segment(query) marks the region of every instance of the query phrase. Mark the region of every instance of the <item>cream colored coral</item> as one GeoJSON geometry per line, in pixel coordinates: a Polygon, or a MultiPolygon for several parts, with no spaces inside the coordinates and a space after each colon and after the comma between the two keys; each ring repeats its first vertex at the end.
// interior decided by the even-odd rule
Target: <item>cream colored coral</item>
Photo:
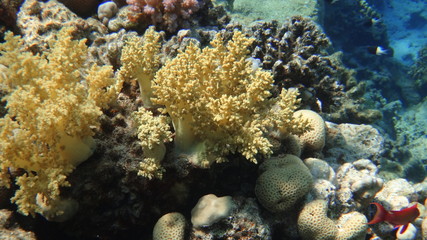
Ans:
{"type": "Polygon", "coordinates": [[[213,194],[209,194],[200,198],[199,200],[191,212],[191,221],[194,227],[208,226],[220,220],[229,216],[234,207],[234,202],[230,196],[217,197],[217,196],[213,194]]]}
{"type": "Polygon", "coordinates": [[[40,214],[49,221],[58,222],[64,222],[68,220],[74,216],[78,209],[78,202],[72,199],[57,199],[55,203],[49,203],[45,201],[49,200],[42,194],[36,194],[36,204],[41,208],[40,214]]]}
{"type": "Polygon", "coordinates": [[[324,200],[315,200],[306,204],[300,213],[298,219],[298,230],[301,237],[305,240],[335,240],[338,232],[337,228],[334,221],[327,216],[328,206],[327,202],[324,200]]]}
{"type": "Polygon", "coordinates": [[[423,239],[427,239],[427,217],[423,217],[425,218],[422,221],[421,227],[421,231],[423,239]]]}
{"type": "Polygon", "coordinates": [[[256,182],[255,191],[258,200],[264,208],[272,212],[280,212],[290,210],[295,204],[301,198],[312,188],[313,180],[309,170],[299,158],[288,154],[283,156],[271,158],[265,161],[259,168],[259,172],[260,174],[256,182]]]}
{"type": "Polygon", "coordinates": [[[194,156],[188,159],[197,166],[208,167],[214,162],[226,161],[225,155],[238,152],[249,160],[256,163],[256,154],[267,155],[271,153],[271,145],[265,135],[267,128],[273,126],[292,131],[303,131],[301,122],[294,120],[292,114],[299,102],[296,98],[298,93],[294,90],[287,91],[283,90],[278,98],[270,99],[273,80],[271,73],[258,68],[253,70],[251,61],[247,61],[249,52],[248,48],[254,40],[246,37],[240,31],[235,31],[232,39],[226,43],[219,33],[211,43],[212,47],[207,47],[202,50],[194,44],[190,44],[183,52],[179,52],[177,57],[167,62],[156,74],[153,87],[155,96],[153,102],[160,105],[164,105],[166,111],[171,117],[175,131],[175,146],[178,152],[194,156]],[[278,111],[272,111],[272,106],[276,104],[280,106],[278,111]]]}
{"type": "MultiPolygon", "coordinates": [[[[36,194],[42,194],[47,204],[58,202],[60,191],[60,187],[69,186],[66,178],[78,164],[85,160],[94,152],[94,142],[92,138],[94,131],[99,125],[98,118],[102,113],[101,108],[105,107],[114,100],[121,88],[121,82],[113,78],[113,70],[111,66],[99,66],[86,64],[88,50],[84,40],[76,41],[71,38],[72,28],[63,28],[54,39],[49,40],[50,49],[42,54],[36,55],[26,51],[22,39],[10,33],[6,34],[6,42],[0,45],[0,64],[6,66],[4,73],[7,78],[1,78],[1,85],[8,94],[4,98],[7,102],[7,113],[0,121],[0,150],[1,180],[8,179],[8,168],[22,169],[27,172],[15,180],[19,187],[11,200],[17,204],[20,212],[26,215],[42,211],[41,207],[36,204],[36,194]]],[[[2,183],[8,185],[7,181],[2,183]]]]}
{"type": "Polygon", "coordinates": [[[141,98],[143,101],[144,107],[151,107],[152,105],[151,99],[153,96],[152,82],[156,73],[160,66],[160,62],[161,34],[155,31],[153,27],[149,27],[142,38],[134,36],[127,40],[126,44],[123,49],[121,58],[122,66],[118,73],[119,78],[125,81],[133,80],[134,79],[138,81],[141,94],[141,98]]]}
{"type": "Polygon", "coordinates": [[[171,212],[173,213],[168,213],[162,216],[156,223],[153,230],[153,240],[185,240],[185,233],[186,221],[184,216],[180,213],[176,212],[171,212]]]}
{"type": "Polygon", "coordinates": [[[328,204],[326,200],[318,199],[306,204],[301,211],[298,218],[298,231],[303,240],[364,240],[368,226],[366,217],[362,214],[354,211],[340,216],[337,222],[328,217],[328,204]]]}
{"type": "Polygon", "coordinates": [[[368,223],[366,216],[361,213],[357,212],[352,212],[345,214],[341,215],[339,219],[338,220],[337,226],[338,226],[337,240],[364,240],[366,235],[366,232],[368,228],[367,221],[368,223]]]}
{"type": "Polygon", "coordinates": [[[172,141],[170,128],[168,119],[165,115],[153,116],[152,112],[144,108],[139,108],[138,111],[132,114],[134,122],[137,127],[138,138],[143,149],[145,158],[143,162],[140,163],[140,169],[138,174],[149,179],[156,178],[162,179],[164,168],[160,166],[162,161],[166,152],[166,148],[164,143],[172,141]]]}
{"type": "Polygon", "coordinates": [[[321,151],[325,144],[326,131],[325,127],[325,123],[321,116],[315,112],[310,110],[299,110],[294,113],[294,117],[298,117],[304,120],[308,121],[311,130],[307,131],[300,135],[300,139],[303,145],[303,148],[308,150],[315,151],[321,151]]]}

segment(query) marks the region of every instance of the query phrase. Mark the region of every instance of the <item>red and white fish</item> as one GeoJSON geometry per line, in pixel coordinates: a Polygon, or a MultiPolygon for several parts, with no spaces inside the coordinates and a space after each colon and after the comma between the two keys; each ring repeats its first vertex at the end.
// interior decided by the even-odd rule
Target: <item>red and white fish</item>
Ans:
{"type": "Polygon", "coordinates": [[[407,228],[409,223],[413,222],[416,218],[420,216],[420,211],[417,204],[407,208],[397,211],[387,211],[381,204],[377,203],[371,203],[371,205],[375,205],[377,210],[372,220],[366,224],[374,224],[379,223],[384,221],[392,225],[397,228],[400,228],[400,233],[404,233],[407,228]]]}

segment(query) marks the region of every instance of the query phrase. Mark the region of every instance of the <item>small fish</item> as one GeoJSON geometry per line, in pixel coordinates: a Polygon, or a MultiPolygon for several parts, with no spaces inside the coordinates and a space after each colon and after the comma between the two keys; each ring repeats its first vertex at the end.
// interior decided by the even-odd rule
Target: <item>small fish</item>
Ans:
{"type": "Polygon", "coordinates": [[[377,25],[381,20],[377,18],[369,18],[371,19],[367,19],[363,24],[364,27],[371,27],[377,25]]]}
{"type": "Polygon", "coordinates": [[[383,48],[384,47],[378,46],[371,46],[367,47],[367,49],[370,54],[372,54],[380,56],[380,55],[384,55],[388,54],[388,50],[383,48]]]}
{"type": "Polygon", "coordinates": [[[408,208],[405,208],[399,211],[387,211],[381,204],[377,203],[371,203],[371,205],[375,205],[376,207],[376,212],[372,220],[366,224],[374,224],[379,223],[384,221],[396,227],[399,227],[400,231],[400,233],[404,233],[408,226],[408,224],[415,220],[420,214],[420,210],[418,208],[417,204],[414,205],[408,208]]]}

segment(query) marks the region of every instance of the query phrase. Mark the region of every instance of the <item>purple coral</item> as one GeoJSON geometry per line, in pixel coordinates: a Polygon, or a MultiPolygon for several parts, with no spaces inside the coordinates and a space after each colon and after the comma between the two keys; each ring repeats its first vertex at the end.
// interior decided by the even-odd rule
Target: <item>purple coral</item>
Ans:
{"type": "Polygon", "coordinates": [[[198,11],[201,6],[201,1],[193,0],[125,0],[130,5],[130,9],[133,14],[128,17],[132,21],[138,22],[145,27],[149,25],[154,25],[170,32],[174,32],[180,27],[188,27],[188,20],[192,14],[198,11]]]}

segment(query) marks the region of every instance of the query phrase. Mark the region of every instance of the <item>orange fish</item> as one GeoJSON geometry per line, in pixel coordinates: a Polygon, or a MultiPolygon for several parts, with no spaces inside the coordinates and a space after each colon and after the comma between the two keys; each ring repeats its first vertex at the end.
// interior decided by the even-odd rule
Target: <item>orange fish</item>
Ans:
{"type": "Polygon", "coordinates": [[[406,229],[408,224],[413,221],[420,215],[420,211],[418,208],[417,204],[414,205],[408,208],[405,208],[401,210],[397,211],[387,211],[381,204],[377,203],[370,203],[376,206],[376,212],[372,220],[366,224],[374,224],[379,223],[384,221],[389,223],[395,226],[395,227],[402,226],[403,226],[400,231],[400,233],[404,233],[406,229]]]}

